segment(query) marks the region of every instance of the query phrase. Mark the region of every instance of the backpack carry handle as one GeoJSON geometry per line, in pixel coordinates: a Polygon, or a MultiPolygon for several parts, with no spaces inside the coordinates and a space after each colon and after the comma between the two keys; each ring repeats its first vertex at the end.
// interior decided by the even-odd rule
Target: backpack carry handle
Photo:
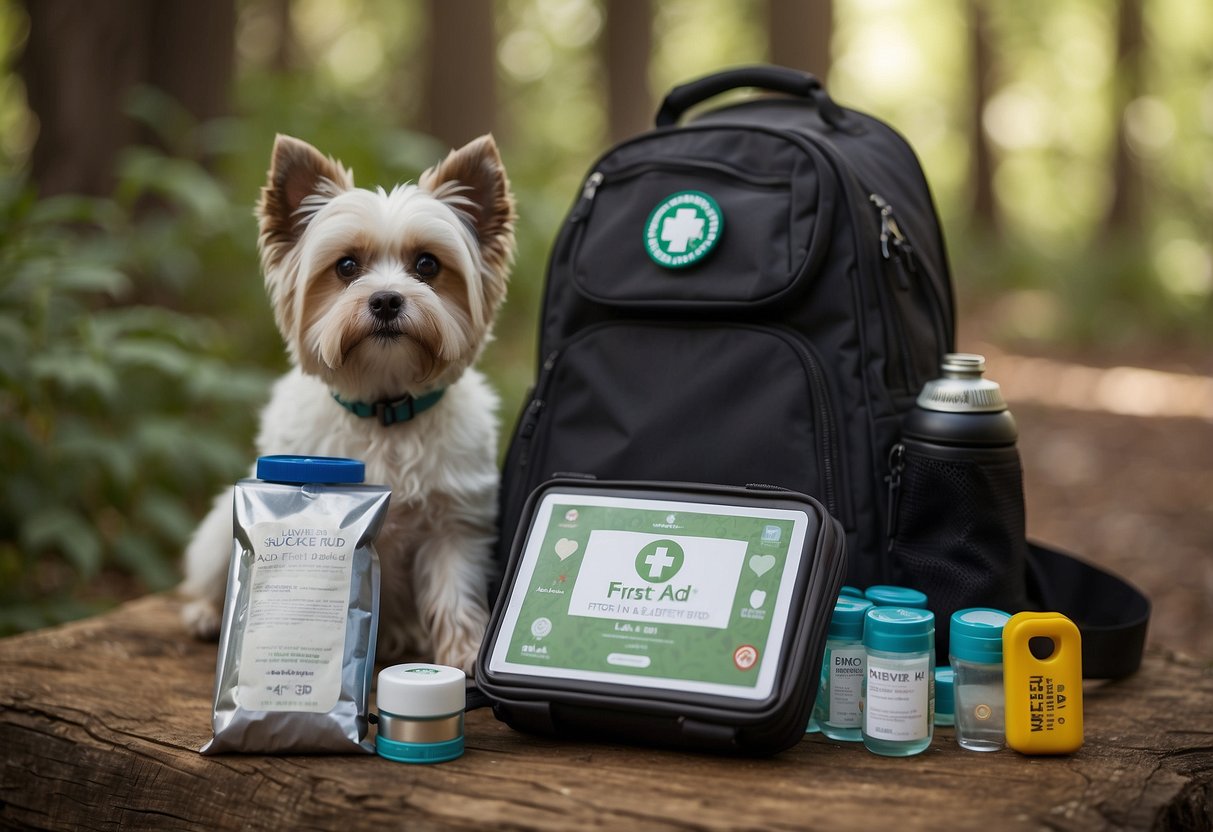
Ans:
{"type": "Polygon", "coordinates": [[[844,110],[830,98],[820,80],[810,73],[779,66],[755,65],[728,70],[701,78],[673,88],[665,97],[656,115],[655,123],[658,128],[674,126],[688,109],[708,99],[733,89],[752,87],[812,100],[826,124],[840,129],[845,119],[844,110]]]}

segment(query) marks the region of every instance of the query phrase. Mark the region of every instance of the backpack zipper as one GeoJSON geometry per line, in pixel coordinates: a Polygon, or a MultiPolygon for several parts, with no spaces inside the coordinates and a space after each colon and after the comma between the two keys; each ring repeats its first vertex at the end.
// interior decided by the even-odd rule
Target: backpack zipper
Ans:
{"type": "MultiPolygon", "coordinates": [[[[898,224],[891,204],[877,193],[869,193],[869,200],[879,211],[879,239],[881,254],[885,263],[889,264],[885,271],[891,268],[897,282],[898,290],[903,293],[911,291],[910,274],[915,272],[913,249],[898,224]]],[[[913,390],[918,386],[908,358],[911,352],[910,344],[907,340],[904,322],[896,301],[886,301],[886,293],[881,290],[879,294],[882,314],[886,316],[886,324],[896,335],[896,344],[891,348],[898,350],[900,355],[889,355],[890,363],[896,362],[901,368],[901,376],[907,391],[913,390]]]]}
{"type": "Polygon", "coordinates": [[[898,270],[898,281],[901,289],[906,290],[910,289],[910,279],[906,273],[914,274],[916,270],[913,248],[897,223],[892,205],[877,193],[870,193],[869,200],[879,209],[880,219],[880,230],[879,237],[882,255],[886,261],[893,261],[903,266],[906,271],[898,270]]]}
{"type": "Polygon", "coordinates": [[[818,360],[808,343],[796,338],[803,358],[809,368],[815,395],[814,400],[822,430],[821,440],[826,449],[823,458],[823,475],[825,494],[825,504],[831,515],[837,518],[841,518],[836,489],[836,480],[838,473],[834,463],[837,452],[837,434],[832,411],[826,401],[828,388],[818,360]]]}
{"type": "Polygon", "coordinates": [[[517,460],[517,467],[524,470],[529,464],[530,448],[533,436],[536,431],[543,411],[546,406],[545,396],[550,379],[560,351],[555,349],[546,358],[542,366],[539,378],[530,401],[520,421],[518,436],[521,445],[517,460]]]}
{"type": "MultiPolygon", "coordinates": [[[[502,489],[502,514],[500,519],[510,518],[521,519],[521,512],[525,499],[533,487],[530,483],[531,476],[528,471],[533,440],[546,404],[545,396],[560,350],[551,351],[542,364],[528,403],[518,420],[503,467],[503,472],[513,472],[527,484],[527,488],[502,489]]],[[[511,536],[517,530],[513,528],[509,530],[511,536]]]]}
{"type": "MultiPolygon", "coordinates": [[[[883,258],[893,264],[900,289],[907,290],[911,288],[911,282],[918,273],[918,259],[909,240],[897,222],[892,205],[879,194],[870,193],[869,198],[880,212],[880,244],[883,258]]],[[[943,322],[944,316],[942,305],[935,283],[928,273],[925,287],[928,302],[930,306],[931,323],[943,351],[950,349],[943,322]]]]}
{"type": "Polygon", "coordinates": [[[904,444],[898,442],[891,448],[888,459],[888,467],[889,473],[885,476],[885,480],[888,484],[888,501],[885,533],[887,542],[887,551],[892,550],[897,529],[901,481],[901,477],[905,467],[905,457],[906,449],[904,444]]]}
{"type": "Polygon", "coordinates": [[[568,223],[578,223],[587,212],[596,195],[598,188],[604,180],[604,174],[600,171],[595,171],[589,175],[584,183],[580,199],[568,219],[568,223]]]}

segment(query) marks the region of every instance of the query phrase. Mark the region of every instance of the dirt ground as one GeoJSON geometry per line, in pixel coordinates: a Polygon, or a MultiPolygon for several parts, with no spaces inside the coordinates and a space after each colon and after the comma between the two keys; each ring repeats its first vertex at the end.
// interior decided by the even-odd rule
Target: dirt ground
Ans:
{"type": "Polygon", "coordinates": [[[1029,536],[1086,558],[1127,578],[1148,594],[1154,604],[1148,643],[1213,661],[1213,356],[1193,351],[1136,348],[1114,351],[1048,349],[1046,361],[1023,355],[1032,349],[999,349],[962,327],[958,347],[989,354],[988,376],[1001,383],[1020,427],[1019,445],[1024,467],[1029,536]],[[1105,393],[1112,389],[1111,407],[1093,400],[1092,389],[1105,393]],[[1178,415],[1126,416],[1126,412],[1154,410],[1178,415]],[[1125,367],[1154,369],[1154,373],[1125,373],[1125,367]],[[1088,390],[1075,395],[1074,384],[1086,384],[1088,390]]]}

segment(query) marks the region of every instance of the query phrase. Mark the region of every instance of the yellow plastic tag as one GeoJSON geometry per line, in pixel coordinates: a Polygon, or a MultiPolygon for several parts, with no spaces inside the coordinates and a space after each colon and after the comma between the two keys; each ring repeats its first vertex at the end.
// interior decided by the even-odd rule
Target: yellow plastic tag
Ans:
{"type": "Polygon", "coordinates": [[[1053,612],[1022,612],[1013,616],[1003,629],[1004,680],[1006,707],[1006,737],[1008,746],[1024,754],[1067,754],[1078,750],[1083,745],[1081,638],[1078,628],[1062,614],[1053,612]],[[1029,647],[1033,639],[1039,639],[1037,652],[1046,658],[1037,658],[1029,647]],[[1042,651],[1051,643],[1051,653],[1042,651]]]}

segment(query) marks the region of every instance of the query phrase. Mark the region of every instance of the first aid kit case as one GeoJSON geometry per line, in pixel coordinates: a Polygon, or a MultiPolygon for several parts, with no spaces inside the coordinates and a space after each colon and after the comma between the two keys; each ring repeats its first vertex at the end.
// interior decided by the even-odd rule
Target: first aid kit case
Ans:
{"type": "Polygon", "coordinates": [[[477,677],[498,718],[522,731],[606,738],[763,755],[788,748],[803,736],[811,710],[830,613],[845,572],[845,538],[839,525],[815,499],[791,491],[706,485],[554,479],[530,494],[478,662],[477,677]]]}

